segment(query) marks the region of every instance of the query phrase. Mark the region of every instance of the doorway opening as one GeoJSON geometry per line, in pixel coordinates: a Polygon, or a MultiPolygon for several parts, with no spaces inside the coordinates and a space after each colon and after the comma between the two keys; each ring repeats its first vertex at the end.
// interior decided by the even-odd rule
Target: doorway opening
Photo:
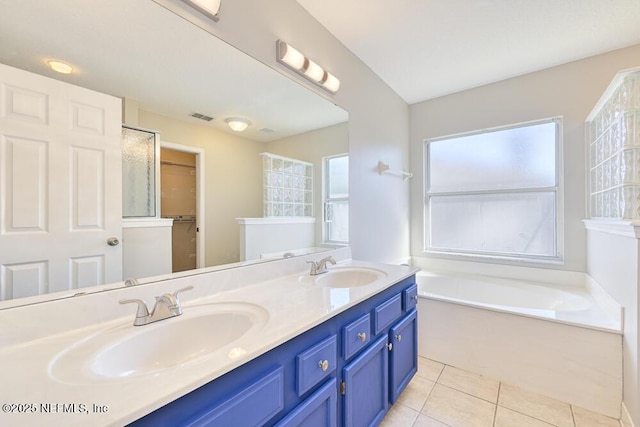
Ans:
{"type": "Polygon", "coordinates": [[[173,219],[172,236],[172,272],[179,272],[204,267],[204,233],[203,224],[204,216],[202,210],[204,205],[202,177],[203,153],[200,149],[182,145],[162,142],[160,158],[161,170],[161,217],[173,219]]]}

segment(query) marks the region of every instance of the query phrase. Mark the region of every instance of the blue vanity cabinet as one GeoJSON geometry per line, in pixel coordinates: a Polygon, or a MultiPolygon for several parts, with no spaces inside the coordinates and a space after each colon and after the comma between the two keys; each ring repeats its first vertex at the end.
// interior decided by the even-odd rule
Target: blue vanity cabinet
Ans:
{"type": "Polygon", "coordinates": [[[383,418],[392,403],[414,374],[417,359],[416,330],[416,312],[410,305],[406,307],[406,291],[416,283],[414,275],[395,284],[257,357],[135,421],[131,425],[136,426],[171,427],[175,426],[270,427],[357,427],[375,425],[383,418]],[[401,336],[397,343],[392,341],[396,335],[401,336]]]}

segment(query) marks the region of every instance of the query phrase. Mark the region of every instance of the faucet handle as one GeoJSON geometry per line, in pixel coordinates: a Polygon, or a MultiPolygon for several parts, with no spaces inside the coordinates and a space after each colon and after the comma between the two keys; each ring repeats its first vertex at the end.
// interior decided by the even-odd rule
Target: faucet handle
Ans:
{"type": "Polygon", "coordinates": [[[129,300],[120,300],[119,303],[122,304],[135,303],[138,305],[137,308],[136,318],[145,318],[149,316],[148,308],[147,308],[146,304],[143,300],[139,299],[131,299],[129,300]]]}
{"type": "Polygon", "coordinates": [[[187,286],[187,287],[180,289],[174,292],[173,295],[176,300],[177,303],[179,303],[179,299],[178,298],[180,293],[194,289],[194,287],[192,286],[187,286]]]}
{"type": "Polygon", "coordinates": [[[310,271],[310,275],[314,275],[317,273],[318,265],[317,263],[311,260],[307,260],[306,262],[307,264],[311,264],[310,271]]]}

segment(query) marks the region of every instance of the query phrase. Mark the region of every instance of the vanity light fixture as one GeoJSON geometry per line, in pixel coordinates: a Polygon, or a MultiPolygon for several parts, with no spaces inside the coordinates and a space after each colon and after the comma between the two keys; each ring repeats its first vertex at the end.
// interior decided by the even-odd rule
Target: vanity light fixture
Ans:
{"type": "Polygon", "coordinates": [[[297,50],[281,40],[276,41],[277,61],[281,63],[328,91],[335,94],[338,90],[340,86],[340,80],[328,72],[316,63],[305,56],[297,50]]]}
{"type": "Polygon", "coordinates": [[[232,130],[236,132],[242,132],[248,128],[248,126],[252,123],[248,120],[243,118],[232,117],[228,117],[230,118],[225,119],[225,121],[232,130]]]}
{"type": "Polygon", "coordinates": [[[69,74],[73,71],[73,67],[70,65],[63,62],[54,60],[49,60],[51,61],[47,61],[47,63],[51,69],[59,73],[64,74],[69,74]]]}
{"type": "Polygon", "coordinates": [[[207,16],[216,22],[219,20],[218,14],[221,2],[221,0],[181,0],[185,3],[207,16]]]}

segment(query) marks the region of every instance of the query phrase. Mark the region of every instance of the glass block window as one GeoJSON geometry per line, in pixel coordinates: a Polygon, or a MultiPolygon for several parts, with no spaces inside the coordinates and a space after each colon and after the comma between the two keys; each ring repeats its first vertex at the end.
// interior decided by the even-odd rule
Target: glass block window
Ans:
{"type": "Polygon", "coordinates": [[[588,145],[590,177],[589,181],[590,195],[589,206],[591,218],[630,220],[640,220],[640,69],[626,73],[620,73],[606,92],[587,120],[586,129],[588,145]]]}
{"type": "Polygon", "coordinates": [[[324,213],[323,217],[324,229],[324,240],[328,243],[348,243],[349,239],[349,160],[348,155],[341,155],[324,158],[323,166],[324,178],[324,213]]]}
{"type": "Polygon", "coordinates": [[[499,257],[524,260],[535,259],[559,260],[558,240],[560,188],[559,184],[560,118],[425,141],[425,250],[430,252],[499,257]]]}
{"type": "Polygon", "coordinates": [[[158,142],[156,133],[127,127],[122,128],[122,159],[123,165],[122,169],[123,177],[123,217],[157,217],[157,175],[156,160],[158,156],[156,151],[158,142]]]}
{"type": "Polygon", "coordinates": [[[261,153],[263,161],[264,217],[313,217],[313,164],[306,162],[269,153],[261,153]]]}

